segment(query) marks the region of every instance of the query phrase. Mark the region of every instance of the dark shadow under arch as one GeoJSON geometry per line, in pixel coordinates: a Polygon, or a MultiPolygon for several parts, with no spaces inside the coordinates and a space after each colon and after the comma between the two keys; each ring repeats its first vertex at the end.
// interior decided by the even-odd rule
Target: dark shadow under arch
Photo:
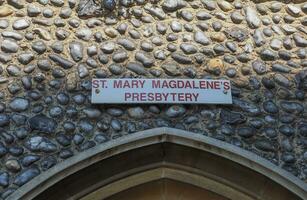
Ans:
{"type": "Polygon", "coordinates": [[[307,192],[307,187],[305,183],[285,171],[254,154],[234,146],[208,137],[185,131],[168,128],[157,128],[132,134],[100,145],[79,154],[72,158],[67,160],[35,178],[11,195],[8,199],[35,199],[39,200],[58,199],[103,199],[130,188],[152,181],[166,178],[197,186],[231,199],[269,199],[288,200],[305,199],[307,192]]]}

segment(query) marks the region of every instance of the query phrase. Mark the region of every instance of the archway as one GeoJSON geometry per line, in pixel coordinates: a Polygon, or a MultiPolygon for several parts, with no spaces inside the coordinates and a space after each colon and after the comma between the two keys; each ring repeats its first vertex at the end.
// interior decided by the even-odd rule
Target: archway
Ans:
{"type": "Polygon", "coordinates": [[[92,199],[106,199],[113,200],[116,196],[147,185],[165,181],[172,181],[179,185],[184,185],[188,188],[202,191],[203,193],[214,195],[218,198],[227,199],[269,199],[288,200],[305,199],[307,189],[306,184],[290,174],[256,155],[234,146],[205,136],[192,133],[186,131],[168,128],[158,128],[140,132],[111,141],[86,151],[60,164],[34,179],[8,198],[9,200],[16,199],[81,199],[85,200],[92,199]]]}

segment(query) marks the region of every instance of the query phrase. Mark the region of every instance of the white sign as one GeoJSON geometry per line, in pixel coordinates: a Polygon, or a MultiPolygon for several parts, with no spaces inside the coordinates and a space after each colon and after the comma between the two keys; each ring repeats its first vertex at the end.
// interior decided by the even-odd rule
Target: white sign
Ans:
{"type": "Polygon", "coordinates": [[[231,104],[232,102],[231,89],[230,80],[218,80],[196,79],[92,79],[92,103],[118,104],[137,103],[167,103],[190,104],[231,104]]]}

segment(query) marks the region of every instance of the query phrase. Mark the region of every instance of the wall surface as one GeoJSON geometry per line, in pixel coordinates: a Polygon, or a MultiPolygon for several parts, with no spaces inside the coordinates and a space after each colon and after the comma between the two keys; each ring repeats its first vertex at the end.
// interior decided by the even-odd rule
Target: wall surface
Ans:
{"type": "Polygon", "coordinates": [[[292,1],[204,0],[166,0],[162,1],[126,0],[105,0],[103,5],[94,0],[0,0],[0,185],[1,197],[5,198],[17,189],[35,177],[66,159],[102,143],[139,131],[156,127],[172,127],[185,130],[219,139],[257,154],[286,170],[302,180],[307,182],[307,105],[306,101],[307,81],[307,62],[306,58],[307,46],[307,3],[303,0],[292,1]],[[173,78],[223,78],[231,80],[233,91],[233,106],[210,105],[92,105],[90,101],[91,79],[95,77],[100,78],[173,78]]]}

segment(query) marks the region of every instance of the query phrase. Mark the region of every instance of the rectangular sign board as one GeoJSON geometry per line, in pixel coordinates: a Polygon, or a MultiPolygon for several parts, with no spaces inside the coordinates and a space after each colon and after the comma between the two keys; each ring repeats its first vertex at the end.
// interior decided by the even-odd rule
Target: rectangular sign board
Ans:
{"type": "Polygon", "coordinates": [[[97,104],[101,103],[106,104],[129,104],[127,103],[135,104],[139,103],[144,104],[148,103],[181,104],[232,104],[231,87],[229,80],[219,80],[197,79],[92,79],[92,103],[97,104]]]}

